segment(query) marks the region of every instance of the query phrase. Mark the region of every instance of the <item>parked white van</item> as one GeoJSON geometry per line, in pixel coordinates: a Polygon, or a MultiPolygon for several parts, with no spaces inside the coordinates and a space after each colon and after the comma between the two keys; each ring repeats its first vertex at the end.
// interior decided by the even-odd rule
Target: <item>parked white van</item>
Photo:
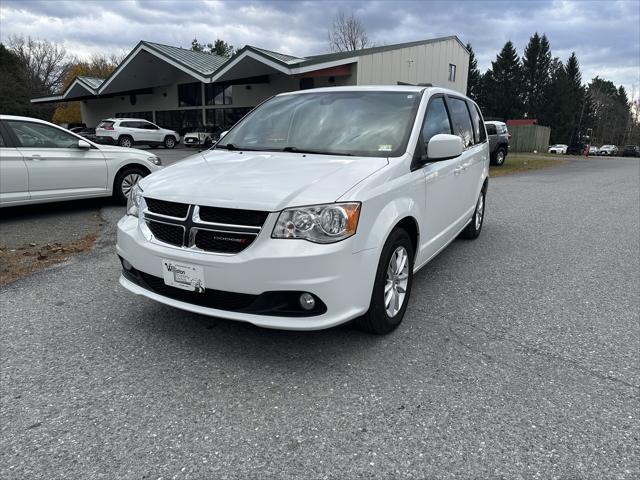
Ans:
{"type": "Polygon", "coordinates": [[[475,239],[482,230],[488,181],[489,148],[482,116],[476,104],[457,92],[435,87],[392,86],[338,87],[292,92],[275,96],[252,111],[211,149],[142,179],[133,192],[124,218],[118,224],[117,252],[124,268],[119,283],[132,292],[187,311],[282,329],[309,330],[331,327],[354,319],[359,326],[373,333],[388,333],[400,324],[409,302],[413,275],[458,236],[475,239]]]}

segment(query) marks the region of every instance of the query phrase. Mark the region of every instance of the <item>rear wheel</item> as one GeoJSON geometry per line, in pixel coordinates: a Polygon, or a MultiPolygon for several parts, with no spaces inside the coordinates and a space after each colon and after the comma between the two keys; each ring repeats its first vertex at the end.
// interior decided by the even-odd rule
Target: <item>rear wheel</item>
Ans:
{"type": "Polygon", "coordinates": [[[354,322],[358,327],[368,332],[378,334],[385,334],[394,330],[402,322],[408,303],[412,286],[414,257],[413,245],[407,232],[401,228],[396,228],[389,236],[383,248],[379,262],[368,312],[354,322]]]}
{"type": "Polygon", "coordinates": [[[126,204],[127,200],[132,188],[144,177],[149,174],[148,172],[138,167],[128,167],[119,172],[114,182],[113,195],[114,199],[119,203],[126,204]]]}
{"type": "Polygon", "coordinates": [[[126,136],[121,136],[118,141],[118,145],[122,147],[129,148],[133,147],[133,139],[129,136],[124,135],[126,136]]]}
{"type": "Polygon", "coordinates": [[[175,147],[176,143],[175,138],[172,136],[167,136],[164,140],[164,147],[168,149],[172,149],[175,147]]]}
{"type": "Polygon", "coordinates": [[[473,239],[477,238],[480,234],[482,227],[484,218],[485,208],[485,202],[486,190],[487,189],[483,188],[479,196],[473,216],[470,222],[465,229],[461,232],[460,237],[467,239],[473,239]]]}

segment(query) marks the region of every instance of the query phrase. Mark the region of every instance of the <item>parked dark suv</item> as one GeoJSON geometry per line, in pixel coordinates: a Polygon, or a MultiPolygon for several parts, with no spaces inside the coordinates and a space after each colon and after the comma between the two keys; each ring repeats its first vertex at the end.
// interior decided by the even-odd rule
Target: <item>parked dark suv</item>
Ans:
{"type": "Polygon", "coordinates": [[[509,148],[509,143],[511,136],[505,123],[497,121],[486,121],[485,124],[490,146],[490,154],[491,164],[497,166],[503,165],[508,154],[509,148]]]}
{"type": "Polygon", "coordinates": [[[624,157],[640,157],[640,147],[635,145],[628,145],[624,147],[622,155],[624,157]]]}

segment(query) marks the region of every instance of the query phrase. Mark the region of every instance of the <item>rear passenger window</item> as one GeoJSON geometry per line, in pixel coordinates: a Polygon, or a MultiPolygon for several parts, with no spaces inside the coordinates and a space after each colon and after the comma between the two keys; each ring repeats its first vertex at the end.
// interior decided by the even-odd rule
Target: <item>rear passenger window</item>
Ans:
{"type": "Polygon", "coordinates": [[[475,143],[483,143],[486,139],[486,134],[483,121],[478,109],[472,102],[468,102],[468,107],[471,114],[473,125],[475,139],[475,143]]]}
{"type": "Polygon", "coordinates": [[[434,99],[429,103],[426,114],[422,132],[425,145],[426,146],[431,138],[435,135],[440,134],[451,134],[451,127],[449,118],[444,101],[443,97],[439,97],[434,99]]]}
{"type": "Polygon", "coordinates": [[[454,134],[460,136],[463,142],[465,148],[472,146],[474,143],[473,127],[467,106],[465,101],[457,98],[448,97],[447,102],[450,110],[453,129],[454,134]]]}

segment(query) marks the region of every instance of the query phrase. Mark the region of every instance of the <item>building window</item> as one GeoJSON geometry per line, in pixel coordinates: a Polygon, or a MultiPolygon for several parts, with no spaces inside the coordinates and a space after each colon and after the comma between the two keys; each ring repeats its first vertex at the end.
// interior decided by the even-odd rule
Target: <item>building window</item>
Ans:
{"type": "Polygon", "coordinates": [[[222,128],[229,128],[239,121],[242,117],[248,113],[253,108],[220,108],[216,109],[206,109],[206,124],[222,128]]]}
{"type": "Polygon", "coordinates": [[[454,64],[449,64],[449,75],[448,80],[451,82],[455,82],[456,76],[456,65],[454,64]]]}
{"type": "Polygon", "coordinates": [[[144,112],[126,112],[116,113],[115,116],[117,118],[134,118],[143,119],[147,120],[151,122],[153,121],[153,116],[151,111],[148,111],[144,112]]]}
{"type": "Polygon", "coordinates": [[[156,124],[161,127],[177,131],[181,136],[197,127],[202,125],[202,109],[195,109],[191,110],[182,110],[156,111],[156,124]]]}
{"type": "Polygon", "coordinates": [[[182,84],[178,85],[178,101],[180,107],[202,106],[202,98],[201,83],[196,82],[194,83],[182,84]]]}
{"type": "Polygon", "coordinates": [[[206,105],[232,105],[232,86],[230,85],[209,84],[205,86],[205,97],[206,105]]]}

